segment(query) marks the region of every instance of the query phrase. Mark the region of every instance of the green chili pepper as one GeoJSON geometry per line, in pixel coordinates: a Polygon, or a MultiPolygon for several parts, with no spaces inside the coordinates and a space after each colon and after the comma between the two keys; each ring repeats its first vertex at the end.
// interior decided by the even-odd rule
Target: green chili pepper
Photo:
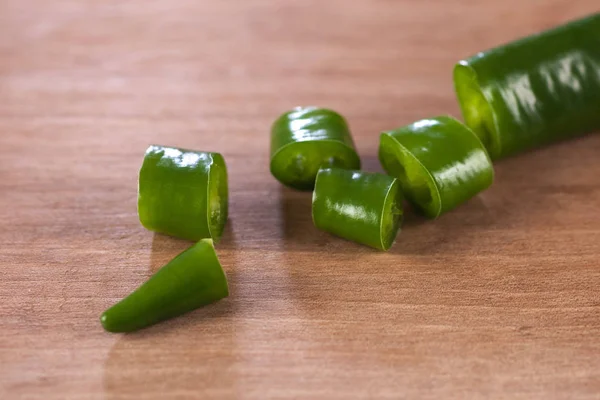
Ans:
{"type": "Polygon", "coordinates": [[[600,12],[586,18],[480,53],[473,57],[459,62],[454,68],[454,80],[457,96],[466,122],[479,136],[487,148],[492,159],[497,159],[560,140],[580,135],[600,128],[600,12]]]}
{"type": "Polygon", "coordinates": [[[335,168],[328,168],[319,170],[316,180],[312,203],[312,215],[315,226],[320,229],[341,237],[382,250],[388,250],[395,241],[402,219],[402,196],[397,180],[387,175],[335,168]]]}
{"type": "Polygon", "coordinates": [[[221,237],[228,214],[228,193],[226,164],[221,154],[194,151],[160,146],[150,146],[147,150],[139,175],[138,196],[138,213],[142,225],[150,230],[194,241],[204,238],[212,238],[217,242],[221,237]]]}
{"type": "Polygon", "coordinates": [[[487,152],[478,137],[468,127],[451,117],[442,116],[435,118],[422,120],[402,128],[384,133],[380,136],[379,158],[383,167],[389,174],[398,178],[403,192],[409,201],[430,218],[435,218],[457,206],[491,185],[493,181],[493,168],[487,152]]]}
{"type": "Polygon", "coordinates": [[[349,169],[360,169],[360,160],[355,148],[345,119],[334,111],[313,107],[298,107],[284,114],[275,121],[271,130],[271,151],[270,170],[274,177],[287,186],[302,190],[311,190],[314,186],[316,175],[321,167],[333,166],[349,169]]]}
{"type": "Polygon", "coordinates": [[[212,239],[203,239],[198,242],[180,254],[163,267],[145,283],[127,297],[104,312],[101,317],[101,322],[105,330],[112,332],[130,332],[185,313],[200,307],[217,301],[228,296],[228,287],[226,277],[215,252],[212,239]]]}

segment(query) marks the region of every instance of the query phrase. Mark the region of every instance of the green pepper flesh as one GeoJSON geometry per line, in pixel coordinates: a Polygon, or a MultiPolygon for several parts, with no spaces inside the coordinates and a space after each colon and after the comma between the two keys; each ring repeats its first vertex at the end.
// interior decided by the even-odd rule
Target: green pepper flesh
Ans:
{"type": "Polygon", "coordinates": [[[319,171],[316,180],[312,203],[312,215],[315,226],[320,229],[349,240],[364,244],[380,250],[388,250],[395,241],[402,219],[402,196],[397,180],[392,177],[382,174],[336,168],[326,168],[319,171]]]}
{"type": "Polygon", "coordinates": [[[150,230],[194,241],[204,238],[212,238],[217,243],[223,232],[228,215],[228,188],[226,164],[221,154],[203,152],[153,145],[146,152],[139,176],[138,193],[138,212],[141,224],[150,230]]]}
{"type": "Polygon", "coordinates": [[[271,154],[270,169],[273,176],[286,186],[301,190],[311,190],[314,186],[316,176],[320,168],[331,166],[349,169],[360,169],[360,159],[356,151],[345,119],[334,111],[315,107],[298,107],[284,114],[275,121],[271,130],[271,154]]]}
{"type": "Polygon", "coordinates": [[[422,120],[395,130],[382,133],[380,138],[379,159],[386,172],[398,178],[403,192],[409,201],[427,217],[434,218],[454,208],[477,194],[492,184],[494,175],[491,161],[483,145],[475,133],[466,126],[455,119],[447,116],[422,120]]]}
{"type": "Polygon", "coordinates": [[[499,159],[531,149],[600,129],[600,12],[590,16],[558,27],[478,54],[457,64],[454,70],[455,89],[466,124],[474,130],[486,146],[492,159],[499,159]]]}
{"type": "Polygon", "coordinates": [[[151,325],[164,320],[178,316],[226,297],[229,293],[227,279],[218,259],[211,239],[203,239],[177,256],[163,267],[146,282],[128,296],[104,312],[100,319],[104,329],[110,332],[131,332],[151,325]]]}

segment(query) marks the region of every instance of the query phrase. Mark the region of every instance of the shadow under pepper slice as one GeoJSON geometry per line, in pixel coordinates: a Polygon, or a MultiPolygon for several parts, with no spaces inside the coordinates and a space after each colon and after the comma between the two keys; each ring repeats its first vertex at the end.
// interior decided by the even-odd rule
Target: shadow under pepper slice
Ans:
{"type": "Polygon", "coordinates": [[[360,171],[335,168],[328,168],[319,170],[316,180],[312,203],[312,215],[315,226],[320,229],[341,237],[382,250],[388,250],[395,241],[402,219],[402,196],[397,180],[387,175],[360,171]]]}
{"type": "Polygon", "coordinates": [[[590,16],[538,34],[530,36],[478,54],[458,63],[454,70],[454,82],[457,95],[466,124],[476,132],[488,150],[492,159],[498,159],[540,146],[600,129],[600,12],[590,16]]]}
{"type": "Polygon", "coordinates": [[[474,132],[454,118],[443,116],[435,118],[421,120],[402,128],[382,133],[380,138],[379,157],[382,166],[389,174],[398,178],[403,192],[409,201],[413,204],[425,215],[430,218],[435,218],[464,202],[491,185],[493,181],[493,167],[485,148],[474,132]]]}
{"type": "Polygon", "coordinates": [[[215,252],[212,239],[203,239],[180,254],[164,266],[146,282],[124,299],[104,312],[101,317],[101,322],[105,330],[112,332],[128,332],[140,329],[164,320],[178,316],[200,307],[217,301],[228,296],[228,287],[226,277],[215,252]]]}
{"type": "Polygon", "coordinates": [[[360,169],[360,160],[355,148],[345,119],[334,111],[315,107],[298,107],[280,116],[274,123],[271,130],[271,147],[270,171],[275,178],[285,185],[300,190],[311,190],[314,186],[316,176],[320,168],[331,166],[349,169],[360,169]]]}
{"type": "Polygon", "coordinates": [[[139,175],[138,194],[138,212],[141,224],[150,230],[194,241],[204,238],[211,238],[217,242],[221,237],[228,214],[228,195],[227,172],[225,161],[220,154],[180,149],[153,145],[147,149],[139,175]]]}

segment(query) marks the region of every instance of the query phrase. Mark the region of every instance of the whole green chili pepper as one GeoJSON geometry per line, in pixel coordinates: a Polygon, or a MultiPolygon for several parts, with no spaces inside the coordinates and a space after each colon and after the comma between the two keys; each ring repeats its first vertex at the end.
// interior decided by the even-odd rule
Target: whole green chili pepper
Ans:
{"type": "Polygon", "coordinates": [[[163,267],[146,282],[124,299],[111,307],[101,315],[101,322],[105,330],[112,332],[130,332],[185,313],[228,296],[228,286],[225,274],[220,264],[214,249],[212,239],[203,239],[198,242],[180,254],[163,267]]]}
{"type": "Polygon", "coordinates": [[[379,157],[382,166],[389,174],[398,178],[403,192],[409,201],[430,218],[435,218],[457,206],[491,185],[493,181],[493,168],[487,152],[478,137],[468,127],[448,115],[435,118],[422,120],[402,128],[382,133],[380,138],[379,157]]]}
{"type": "Polygon", "coordinates": [[[316,180],[312,203],[312,215],[315,226],[320,229],[344,238],[382,250],[388,250],[395,241],[402,219],[402,196],[397,180],[387,175],[335,168],[328,168],[319,170],[316,180]]]}
{"type": "Polygon", "coordinates": [[[217,242],[221,237],[228,214],[228,192],[226,163],[220,154],[194,151],[153,145],[147,149],[139,175],[138,196],[138,213],[142,225],[150,230],[194,241],[204,238],[212,238],[217,242]]]}
{"type": "Polygon", "coordinates": [[[315,177],[321,167],[333,166],[349,169],[360,169],[360,160],[355,148],[345,119],[334,111],[315,107],[298,107],[280,116],[274,123],[271,130],[271,153],[270,168],[272,175],[282,183],[293,188],[303,190],[311,190],[314,186],[315,177]]]}
{"type": "Polygon", "coordinates": [[[455,88],[465,121],[479,136],[494,160],[560,140],[580,135],[600,128],[600,12],[590,16],[544,32],[478,54],[473,57],[459,62],[454,69],[455,88]]]}

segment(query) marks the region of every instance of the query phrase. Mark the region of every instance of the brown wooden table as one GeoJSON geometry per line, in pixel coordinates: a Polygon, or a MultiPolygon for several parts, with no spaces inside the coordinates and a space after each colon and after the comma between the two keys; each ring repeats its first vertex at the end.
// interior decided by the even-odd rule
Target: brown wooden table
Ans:
{"type": "Polygon", "coordinates": [[[317,104],[335,109],[347,116],[366,169],[381,170],[376,157],[379,131],[438,114],[459,115],[451,80],[452,64],[461,57],[597,10],[597,0],[412,1],[372,0],[237,1],[111,0],[0,1],[0,399],[59,399],[284,398],[291,399],[430,398],[591,399],[600,396],[600,135],[593,135],[497,163],[497,180],[491,189],[435,222],[409,216],[395,246],[385,254],[316,231],[310,219],[310,194],[284,190],[268,173],[269,124],[282,112],[296,105],[317,104]],[[226,157],[230,175],[230,221],[218,251],[231,283],[231,297],[215,305],[132,335],[105,334],[97,316],[191,243],[144,231],[136,216],[137,174],[145,148],[152,143],[219,151],[226,157]]]}

